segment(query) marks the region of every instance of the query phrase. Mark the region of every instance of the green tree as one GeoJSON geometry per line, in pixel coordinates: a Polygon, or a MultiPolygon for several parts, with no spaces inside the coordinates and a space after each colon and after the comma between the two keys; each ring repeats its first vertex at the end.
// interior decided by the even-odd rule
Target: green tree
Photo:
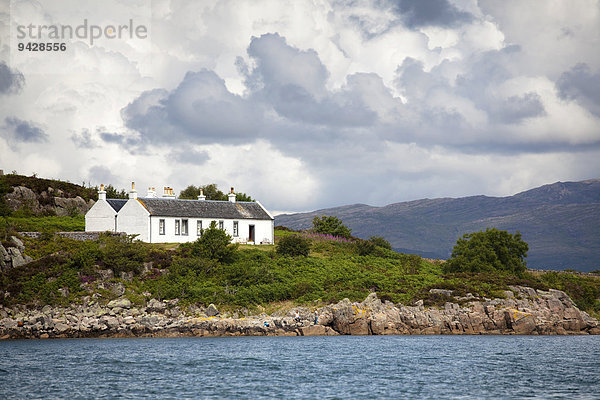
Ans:
{"type": "Polygon", "coordinates": [[[214,260],[221,262],[231,262],[235,255],[237,248],[237,244],[231,244],[232,237],[223,230],[217,228],[216,222],[212,221],[209,228],[203,230],[201,237],[192,244],[192,255],[199,256],[214,260]]]}
{"type": "Polygon", "coordinates": [[[526,268],[526,263],[525,259],[527,256],[528,244],[523,241],[520,233],[513,234],[493,228],[489,228],[484,231],[465,234],[457,242],[453,249],[451,257],[443,268],[448,272],[473,272],[496,271],[505,271],[517,274],[524,272],[526,268]]]}
{"type": "MultiPolygon", "coordinates": [[[[216,184],[213,183],[202,186],[197,186],[191,185],[186,188],[180,192],[179,199],[197,199],[198,195],[200,195],[201,189],[207,200],[227,201],[229,196],[220,190],[219,190],[216,184]]],[[[249,195],[239,192],[241,193],[236,193],[236,201],[254,201],[249,195]]]]}
{"type": "MultiPolygon", "coordinates": [[[[104,189],[106,192],[106,197],[109,199],[128,199],[128,193],[127,193],[124,188],[119,191],[111,184],[107,185],[104,189]]],[[[97,187],[96,190],[98,189],[97,187]]]]}
{"type": "Polygon", "coordinates": [[[280,239],[277,245],[276,252],[281,255],[288,256],[308,256],[310,251],[311,244],[310,240],[299,235],[290,235],[284,237],[280,239]]]}
{"type": "Polygon", "coordinates": [[[313,230],[317,233],[325,234],[347,238],[351,238],[351,229],[344,225],[341,220],[336,217],[332,216],[320,216],[322,217],[315,216],[313,219],[313,230]]]}
{"type": "Polygon", "coordinates": [[[374,245],[385,249],[392,250],[392,247],[389,241],[388,241],[384,238],[380,236],[371,236],[368,240],[374,244],[374,245]]]}

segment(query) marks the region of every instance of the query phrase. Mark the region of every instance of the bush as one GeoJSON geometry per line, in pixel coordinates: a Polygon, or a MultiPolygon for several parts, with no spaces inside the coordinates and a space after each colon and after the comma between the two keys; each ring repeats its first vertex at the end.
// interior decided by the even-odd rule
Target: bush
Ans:
{"type": "Polygon", "coordinates": [[[354,246],[358,255],[364,256],[372,254],[375,251],[376,247],[374,243],[370,241],[366,240],[359,240],[355,242],[354,241],[354,246]]]}
{"type": "Polygon", "coordinates": [[[342,221],[336,217],[332,216],[323,216],[319,217],[315,216],[313,219],[313,230],[317,233],[347,238],[351,238],[351,230],[347,226],[343,225],[342,221]]]}
{"type": "Polygon", "coordinates": [[[392,247],[389,241],[388,242],[385,238],[378,236],[371,236],[368,240],[374,244],[374,245],[385,249],[392,250],[392,247]]]}
{"type": "Polygon", "coordinates": [[[290,256],[308,256],[310,251],[311,245],[310,240],[301,236],[297,235],[290,235],[283,238],[278,242],[276,252],[281,255],[290,256]]]}
{"type": "Polygon", "coordinates": [[[231,262],[233,259],[238,246],[234,244],[231,244],[232,237],[223,230],[217,228],[216,222],[212,221],[209,228],[203,230],[202,236],[191,245],[191,253],[195,256],[199,256],[214,260],[221,262],[231,262]]]}
{"type": "Polygon", "coordinates": [[[444,266],[445,272],[475,272],[498,271],[506,271],[511,273],[520,274],[526,270],[526,263],[524,259],[527,255],[528,247],[527,243],[522,240],[519,232],[513,235],[505,231],[501,231],[495,228],[489,228],[484,232],[478,232],[466,234],[458,240],[452,252],[451,258],[444,266]]]}

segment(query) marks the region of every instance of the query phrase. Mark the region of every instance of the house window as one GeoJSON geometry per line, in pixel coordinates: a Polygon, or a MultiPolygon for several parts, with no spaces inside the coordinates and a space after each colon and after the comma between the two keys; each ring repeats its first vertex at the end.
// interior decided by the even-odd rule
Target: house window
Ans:
{"type": "Polygon", "coordinates": [[[165,219],[159,219],[159,235],[165,235],[165,219]]]}
{"type": "Polygon", "coordinates": [[[188,221],[187,219],[183,219],[181,222],[181,231],[182,235],[188,236],[188,221]]]}
{"type": "Polygon", "coordinates": [[[179,220],[175,220],[175,235],[180,235],[181,232],[180,231],[181,221],[179,220]]]}
{"type": "Polygon", "coordinates": [[[234,221],[233,224],[233,235],[234,237],[238,237],[239,236],[238,231],[238,221],[234,221]]]}
{"type": "Polygon", "coordinates": [[[219,221],[219,225],[218,225],[220,230],[223,230],[224,228],[224,221],[220,220],[222,221],[219,221]]]}
{"type": "Polygon", "coordinates": [[[202,236],[202,222],[203,221],[199,220],[197,222],[197,236],[202,236]]]}

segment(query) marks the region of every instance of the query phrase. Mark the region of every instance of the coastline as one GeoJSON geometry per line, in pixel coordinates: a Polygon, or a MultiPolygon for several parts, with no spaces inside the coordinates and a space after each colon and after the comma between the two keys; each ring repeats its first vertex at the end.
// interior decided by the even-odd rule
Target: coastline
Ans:
{"type": "Polygon", "coordinates": [[[424,307],[421,301],[413,306],[383,302],[373,292],[362,302],[351,303],[348,299],[317,309],[318,323],[314,325],[314,311],[304,307],[297,307],[284,314],[276,312],[271,315],[264,314],[244,317],[221,315],[214,305],[201,309],[194,306],[183,310],[176,300],[167,301],[149,300],[145,307],[137,308],[126,298],[114,300],[105,305],[93,303],[62,308],[46,306],[40,310],[23,309],[24,307],[0,308],[0,340],[62,338],[155,337],[287,336],[366,335],[594,335],[600,334],[600,322],[578,308],[564,292],[557,290],[542,291],[514,285],[503,299],[481,299],[470,297],[460,299],[462,304],[446,303],[442,308],[424,307]],[[299,322],[295,320],[296,310],[300,316],[299,322]]]}

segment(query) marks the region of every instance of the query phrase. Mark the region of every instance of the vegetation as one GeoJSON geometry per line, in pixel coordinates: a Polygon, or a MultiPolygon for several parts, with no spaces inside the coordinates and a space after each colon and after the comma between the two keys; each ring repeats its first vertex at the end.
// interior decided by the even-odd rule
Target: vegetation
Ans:
{"type": "MultiPolygon", "coordinates": [[[[180,192],[179,199],[197,199],[201,192],[205,195],[207,200],[228,201],[228,195],[220,190],[218,189],[217,185],[213,183],[202,186],[197,186],[191,185],[186,188],[180,192]]],[[[250,196],[244,193],[236,193],[236,201],[254,201],[250,196]]]]}
{"type": "Polygon", "coordinates": [[[311,241],[307,238],[303,237],[299,235],[290,235],[284,237],[280,239],[277,245],[276,250],[277,254],[285,256],[297,257],[298,256],[308,256],[310,251],[311,245],[311,241]]]}
{"type": "Polygon", "coordinates": [[[125,189],[118,190],[111,184],[109,184],[104,187],[104,189],[106,192],[106,197],[109,199],[128,199],[128,194],[125,189]]]}
{"type": "Polygon", "coordinates": [[[181,246],[185,249],[189,248],[190,256],[204,258],[223,263],[231,262],[234,258],[238,246],[231,243],[232,237],[223,230],[217,228],[216,222],[212,221],[209,227],[203,230],[201,237],[194,242],[181,246]]]}
{"type": "MultiPolygon", "coordinates": [[[[427,261],[416,255],[401,254],[390,250],[380,238],[365,240],[350,239],[326,234],[294,232],[276,229],[276,246],[237,246],[229,244],[230,236],[212,224],[196,242],[180,245],[154,245],[140,242],[131,237],[101,236],[99,240],[82,242],[63,238],[48,232],[39,239],[22,238],[26,245],[26,253],[37,261],[0,273],[0,304],[9,306],[20,304],[40,306],[45,304],[64,305],[78,301],[91,294],[106,302],[119,295],[109,289],[115,285],[126,287],[126,296],[139,304],[145,291],[160,299],[178,298],[184,303],[217,304],[225,310],[287,301],[299,304],[331,303],[346,298],[361,302],[370,292],[376,292],[381,299],[407,305],[422,299],[426,305],[442,306],[447,301],[468,301],[461,298],[469,294],[482,298],[502,297],[510,285],[522,285],[540,289],[558,288],[569,294],[580,308],[596,316],[600,314],[600,277],[560,272],[536,273],[514,268],[514,259],[497,256],[500,260],[508,259],[511,268],[492,262],[493,267],[457,270],[442,262],[427,261]],[[429,291],[434,288],[452,290],[452,297],[429,291]],[[111,270],[115,278],[105,278],[106,270],[111,270]],[[125,280],[121,274],[133,274],[133,280],[125,280]]],[[[523,246],[520,235],[509,235],[508,239],[500,242],[522,254],[523,246]],[[513,241],[520,246],[511,247],[513,241]]],[[[0,239],[5,243],[14,232],[14,225],[6,224],[0,227],[0,239]]],[[[508,238],[502,233],[492,232],[491,238],[508,238]]],[[[471,234],[461,240],[467,240],[480,235],[471,234]]]]}
{"type": "Polygon", "coordinates": [[[380,236],[371,236],[368,240],[374,244],[374,245],[385,249],[392,250],[392,247],[389,241],[388,241],[384,238],[380,236]]]}
{"type": "Polygon", "coordinates": [[[84,215],[78,215],[73,217],[44,216],[42,217],[0,217],[0,230],[5,229],[11,229],[17,232],[36,232],[79,231],[85,231],[85,219],[84,215]]]}
{"type": "Polygon", "coordinates": [[[519,232],[513,235],[505,231],[501,231],[495,228],[489,228],[484,232],[478,232],[466,234],[458,240],[452,252],[451,258],[445,265],[445,271],[450,272],[481,272],[504,271],[515,274],[522,274],[526,269],[525,257],[527,256],[528,247],[527,243],[523,241],[519,232]]]}
{"type": "Polygon", "coordinates": [[[351,231],[348,227],[343,224],[341,220],[336,217],[332,216],[323,216],[319,217],[315,216],[313,219],[313,230],[317,233],[347,238],[351,238],[351,231]]]}

